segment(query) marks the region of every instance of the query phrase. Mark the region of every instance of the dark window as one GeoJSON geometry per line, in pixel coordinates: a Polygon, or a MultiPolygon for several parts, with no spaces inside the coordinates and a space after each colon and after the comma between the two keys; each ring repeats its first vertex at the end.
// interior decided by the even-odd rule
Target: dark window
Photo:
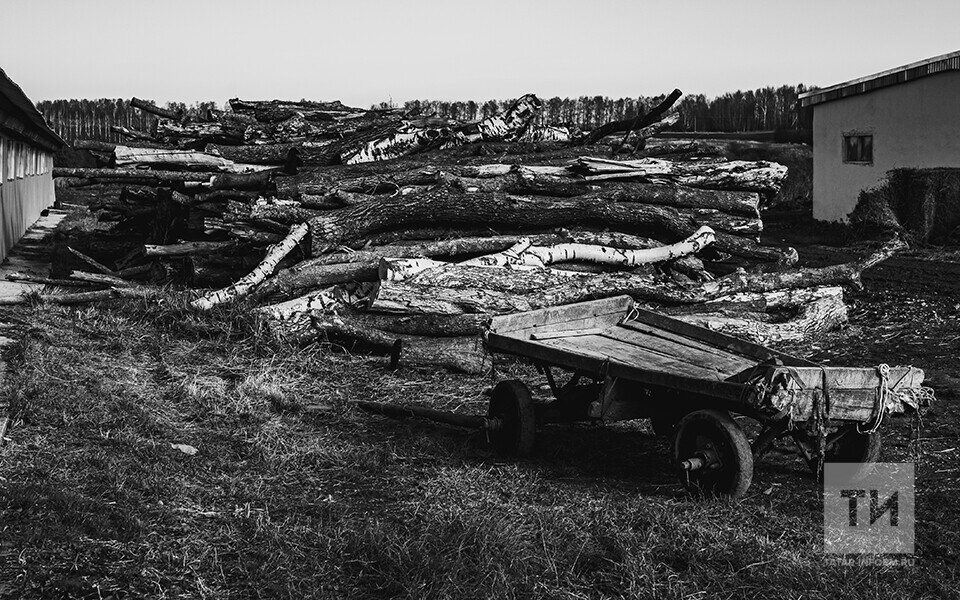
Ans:
{"type": "Polygon", "coordinates": [[[848,135],[843,137],[843,158],[844,162],[869,163],[873,162],[873,135],[848,135]]]}

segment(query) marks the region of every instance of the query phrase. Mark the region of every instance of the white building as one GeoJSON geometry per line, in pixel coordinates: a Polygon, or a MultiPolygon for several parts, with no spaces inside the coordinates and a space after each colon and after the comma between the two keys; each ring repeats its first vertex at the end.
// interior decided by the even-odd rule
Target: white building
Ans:
{"type": "Polygon", "coordinates": [[[0,260],[40,216],[41,211],[53,205],[55,201],[52,177],[53,153],[64,144],[63,140],[48,127],[42,116],[20,88],[0,68],[0,260]]]}
{"type": "Polygon", "coordinates": [[[924,168],[943,167],[960,167],[960,51],[957,51],[800,95],[801,106],[813,109],[813,209],[816,220],[844,221],[855,207],[861,190],[876,186],[891,169],[906,167],[924,168]]]}

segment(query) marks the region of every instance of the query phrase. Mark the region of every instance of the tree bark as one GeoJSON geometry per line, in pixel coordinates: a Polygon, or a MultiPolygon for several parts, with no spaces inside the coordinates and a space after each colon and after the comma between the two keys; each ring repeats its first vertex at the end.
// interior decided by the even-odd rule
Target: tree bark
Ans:
{"type": "Polygon", "coordinates": [[[131,107],[137,108],[147,113],[167,119],[177,120],[183,117],[180,113],[166,109],[160,108],[151,102],[133,97],[129,103],[131,107]]]}
{"type": "Polygon", "coordinates": [[[847,263],[817,268],[801,268],[780,272],[754,274],[736,273],[704,284],[704,291],[712,298],[741,293],[761,293],[782,289],[844,285],[861,286],[860,278],[863,271],[887,259],[908,246],[901,238],[894,238],[866,257],[847,263]]]}
{"type": "Polygon", "coordinates": [[[176,168],[209,172],[236,173],[248,173],[260,171],[271,168],[260,165],[241,164],[216,156],[196,151],[163,149],[135,148],[119,145],[114,148],[114,160],[117,167],[133,168],[148,167],[154,169],[169,169],[176,168]]]}
{"type": "Polygon", "coordinates": [[[263,260],[252,272],[230,286],[216,291],[210,292],[192,302],[190,306],[202,310],[208,310],[217,305],[245,296],[256,286],[267,278],[274,270],[279,262],[301,242],[308,232],[308,227],[304,224],[292,227],[289,233],[281,242],[269,248],[263,260]]]}
{"type": "Polygon", "coordinates": [[[677,162],[651,158],[645,158],[628,161],[616,161],[602,158],[582,157],[570,166],[570,170],[592,181],[627,178],[662,179],[690,187],[710,189],[748,191],[773,195],[778,191],[787,174],[787,167],[780,164],[766,161],[688,162],[677,162]]]}
{"type": "Polygon", "coordinates": [[[190,182],[206,182],[211,180],[211,174],[195,172],[155,171],[140,169],[99,169],[57,167],[53,168],[53,177],[70,177],[116,181],[146,181],[157,185],[190,182]]]}
{"type": "Polygon", "coordinates": [[[147,133],[130,129],[120,126],[111,126],[111,131],[127,138],[135,140],[156,143],[157,141],[155,137],[147,133]]]}
{"type": "Polygon", "coordinates": [[[239,163],[248,164],[276,166],[283,166],[300,161],[299,155],[298,144],[288,143],[284,144],[269,144],[236,146],[216,144],[208,144],[205,148],[205,152],[222,157],[225,159],[239,163]]]}
{"type": "Polygon", "coordinates": [[[196,143],[201,147],[207,143],[220,143],[240,145],[244,142],[243,132],[239,127],[239,123],[228,122],[227,126],[220,122],[198,122],[182,124],[174,120],[160,118],[157,122],[157,129],[156,138],[176,144],[186,141],[190,143],[196,143]]]}
{"type": "Polygon", "coordinates": [[[355,282],[378,281],[378,263],[369,261],[336,264],[320,265],[305,265],[301,263],[279,272],[273,277],[261,284],[253,294],[254,298],[259,300],[276,297],[288,297],[292,295],[301,294],[307,290],[339,284],[355,282]]]}
{"type": "Polygon", "coordinates": [[[187,256],[201,254],[220,254],[238,247],[237,242],[231,241],[192,241],[166,245],[144,245],[144,255],[147,257],[168,257],[187,256]]]}
{"type": "Polygon", "coordinates": [[[840,293],[829,293],[802,304],[788,315],[773,315],[762,312],[742,312],[730,311],[677,315],[676,318],[689,323],[752,341],[762,344],[771,344],[816,339],[837,328],[848,320],[847,309],[840,293]]]}
{"type": "Polygon", "coordinates": [[[714,211],[679,209],[668,207],[622,202],[613,202],[593,197],[582,197],[555,201],[485,193],[455,195],[445,191],[381,198],[375,203],[333,210],[310,221],[314,254],[322,254],[327,247],[344,244],[380,230],[430,222],[456,225],[524,228],[531,229],[586,224],[620,228],[655,230],[681,237],[692,235],[703,223],[720,230],[716,237],[715,247],[721,251],[740,256],[770,260],[785,260],[790,254],[779,250],[764,248],[749,240],[725,233],[729,230],[756,233],[760,225],[758,219],[742,219],[714,211]]]}
{"type": "Polygon", "coordinates": [[[737,274],[714,281],[683,285],[641,274],[620,272],[597,274],[566,273],[561,275],[548,268],[527,270],[449,265],[424,271],[408,282],[381,281],[373,296],[370,309],[384,312],[497,313],[534,309],[626,294],[638,300],[667,304],[696,304],[744,293],[760,294],[777,290],[844,285],[858,282],[861,271],[887,258],[904,246],[896,239],[869,257],[844,265],[751,275],[737,274]]]}
{"type": "MultiPolygon", "coordinates": [[[[480,375],[489,372],[492,367],[492,361],[479,336],[461,337],[434,337],[412,336],[386,332],[370,327],[363,321],[347,315],[311,315],[311,328],[316,333],[323,332],[327,334],[356,340],[368,345],[393,353],[399,350],[395,366],[403,366],[434,369],[440,367],[473,375],[480,375]]],[[[317,338],[311,333],[305,333],[297,336],[298,343],[307,343],[317,338]]]]}
{"type": "Polygon", "coordinates": [[[660,120],[662,115],[669,110],[682,95],[680,89],[675,89],[659,104],[641,117],[611,122],[597,128],[584,137],[580,143],[584,145],[596,143],[605,136],[615,133],[639,129],[646,127],[660,120]]]}

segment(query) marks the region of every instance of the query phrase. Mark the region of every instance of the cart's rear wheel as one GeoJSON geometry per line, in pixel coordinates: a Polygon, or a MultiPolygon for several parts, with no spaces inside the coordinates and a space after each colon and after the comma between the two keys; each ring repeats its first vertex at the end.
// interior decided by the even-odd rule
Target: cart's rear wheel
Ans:
{"type": "Polygon", "coordinates": [[[854,426],[850,426],[843,434],[827,451],[825,455],[825,462],[858,463],[874,463],[880,459],[881,447],[881,437],[879,432],[869,433],[862,433],[854,426]]]}
{"type": "Polygon", "coordinates": [[[666,437],[673,435],[676,425],[680,419],[677,416],[665,413],[656,413],[650,416],[650,424],[653,431],[657,436],[666,437]]]}
{"type": "Polygon", "coordinates": [[[502,381],[494,387],[489,405],[488,415],[497,425],[489,431],[489,439],[496,452],[504,456],[521,457],[529,455],[532,451],[535,439],[536,419],[533,401],[527,386],[517,380],[502,381]]]}
{"type": "Polygon", "coordinates": [[[681,482],[692,491],[711,496],[738,498],[744,495],[751,484],[753,472],[753,459],[750,445],[745,433],[726,411],[712,410],[696,410],[687,415],[677,424],[674,445],[674,457],[680,474],[681,482]]]}
{"type": "MultiPolygon", "coordinates": [[[[824,463],[860,463],[865,465],[857,474],[864,474],[868,472],[872,464],[879,461],[882,447],[881,436],[879,432],[869,433],[862,433],[853,425],[844,427],[831,436],[834,440],[829,441],[824,457],[824,463]]],[[[808,461],[808,467],[817,475],[819,468],[818,458],[815,452],[808,461]]]]}
{"type": "Polygon", "coordinates": [[[650,416],[650,422],[651,428],[656,435],[666,437],[673,436],[677,426],[686,413],[675,411],[660,411],[650,416]]]}

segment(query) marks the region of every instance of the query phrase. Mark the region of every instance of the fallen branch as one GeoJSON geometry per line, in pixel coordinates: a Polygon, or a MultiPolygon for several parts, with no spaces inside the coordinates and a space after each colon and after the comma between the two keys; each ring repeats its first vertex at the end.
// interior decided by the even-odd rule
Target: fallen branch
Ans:
{"type": "Polygon", "coordinates": [[[266,255],[259,265],[249,274],[233,284],[223,289],[208,293],[192,302],[190,306],[202,310],[208,310],[217,305],[245,296],[256,286],[267,278],[275,269],[278,263],[305,238],[309,230],[307,224],[301,224],[292,227],[289,233],[282,241],[268,249],[266,255]]]}

